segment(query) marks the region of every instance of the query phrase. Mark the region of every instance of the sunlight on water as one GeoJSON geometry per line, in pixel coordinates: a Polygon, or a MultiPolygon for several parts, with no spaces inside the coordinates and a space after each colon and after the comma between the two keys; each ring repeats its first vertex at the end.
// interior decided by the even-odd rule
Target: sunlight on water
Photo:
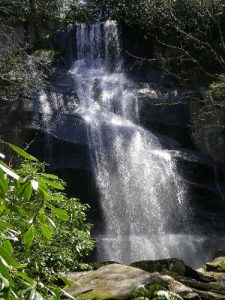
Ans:
{"type": "Polygon", "coordinates": [[[115,259],[125,262],[140,259],[153,259],[177,255],[177,247],[179,243],[179,235],[173,233],[181,232],[185,234],[190,229],[189,222],[191,217],[186,194],[186,187],[181,176],[177,171],[176,163],[171,154],[162,147],[156,135],[141,128],[138,124],[139,114],[137,96],[137,91],[131,81],[127,79],[122,67],[121,51],[118,28],[115,21],[108,21],[103,24],[98,23],[91,25],[77,24],[77,58],[70,72],[74,78],[77,95],[79,99],[79,112],[87,124],[90,150],[92,158],[92,166],[99,192],[104,221],[104,234],[97,238],[98,255],[102,259],[115,259]]]}

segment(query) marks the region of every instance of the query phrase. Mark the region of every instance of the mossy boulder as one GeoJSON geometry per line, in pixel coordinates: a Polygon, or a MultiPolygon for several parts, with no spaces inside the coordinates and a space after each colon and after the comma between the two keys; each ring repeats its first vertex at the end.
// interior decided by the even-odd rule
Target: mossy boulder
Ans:
{"type": "Polygon", "coordinates": [[[219,272],[225,273],[225,257],[220,257],[213,260],[213,261],[206,264],[206,271],[219,272]]]}
{"type": "Polygon", "coordinates": [[[102,267],[95,271],[83,272],[71,274],[68,278],[72,283],[72,287],[64,289],[67,293],[79,300],[92,300],[121,299],[133,299],[133,292],[136,287],[142,285],[159,284],[167,288],[168,282],[164,278],[157,273],[149,273],[139,269],[128,266],[117,264],[111,264],[102,267]]]}
{"type": "Polygon", "coordinates": [[[150,273],[140,269],[120,264],[107,262],[107,263],[98,269],[93,271],[73,273],[67,278],[72,281],[72,286],[64,289],[66,292],[78,300],[134,300],[165,299],[166,295],[170,295],[174,299],[192,299],[196,300],[201,299],[217,300],[221,299],[225,299],[225,280],[217,281],[213,280],[209,282],[208,281],[211,277],[207,276],[212,273],[216,274],[216,272],[198,272],[200,280],[193,278],[187,277],[174,272],[168,271],[150,273]],[[161,292],[161,296],[157,294],[161,292]]]}
{"type": "Polygon", "coordinates": [[[200,296],[196,293],[189,293],[182,298],[185,300],[190,300],[188,299],[193,300],[201,300],[200,296]]]}

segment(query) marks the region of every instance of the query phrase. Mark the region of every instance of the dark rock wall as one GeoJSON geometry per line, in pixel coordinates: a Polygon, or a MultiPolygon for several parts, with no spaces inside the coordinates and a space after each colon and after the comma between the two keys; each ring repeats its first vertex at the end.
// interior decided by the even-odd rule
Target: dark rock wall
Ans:
{"type": "MultiPolygon", "coordinates": [[[[138,56],[151,58],[154,54],[154,46],[152,42],[142,36],[140,32],[122,26],[121,33],[121,39],[124,51],[124,64],[127,75],[137,85],[140,109],[140,122],[142,126],[157,133],[166,149],[174,152],[178,162],[178,167],[189,187],[189,195],[195,214],[195,220],[197,231],[207,235],[225,234],[225,224],[224,171],[223,167],[224,159],[224,129],[216,130],[212,129],[206,133],[205,130],[196,136],[196,129],[192,125],[201,104],[195,102],[192,97],[196,91],[186,90],[177,86],[173,78],[161,71],[158,67],[130,56],[128,53],[138,56]]],[[[80,116],[76,112],[77,98],[73,80],[68,71],[75,58],[75,33],[74,26],[70,26],[63,32],[57,32],[43,42],[45,47],[60,49],[64,55],[64,65],[57,66],[51,82],[46,90],[47,99],[50,99],[51,115],[44,114],[37,94],[33,94],[33,98],[22,99],[4,106],[0,111],[1,127],[1,137],[22,146],[34,139],[30,147],[30,151],[39,158],[49,163],[49,169],[58,174],[68,183],[67,191],[70,195],[77,196],[83,201],[91,204],[90,219],[95,225],[95,231],[99,232],[104,227],[98,195],[91,168],[90,157],[87,142],[87,129],[80,116]]]]}

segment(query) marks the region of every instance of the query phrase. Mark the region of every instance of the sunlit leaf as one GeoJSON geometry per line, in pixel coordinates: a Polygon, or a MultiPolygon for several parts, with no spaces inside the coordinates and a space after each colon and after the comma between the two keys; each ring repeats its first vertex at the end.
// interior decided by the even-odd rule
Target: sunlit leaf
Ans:
{"type": "Polygon", "coordinates": [[[52,238],[52,234],[50,228],[45,224],[41,224],[41,230],[43,235],[47,240],[51,240],[52,238]]]}
{"type": "Polygon", "coordinates": [[[58,218],[64,221],[68,221],[69,219],[69,217],[67,211],[66,211],[62,209],[56,208],[52,206],[50,207],[51,209],[58,218]]]}
{"type": "Polygon", "coordinates": [[[38,190],[39,185],[37,181],[35,180],[31,180],[31,184],[33,189],[36,191],[38,190]]]}
{"type": "Polygon", "coordinates": [[[32,290],[29,297],[29,300],[44,300],[44,299],[40,293],[35,290],[32,290]]]}
{"type": "Polygon", "coordinates": [[[45,222],[46,220],[46,215],[44,209],[41,209],[38,214],[38,217],[41,222],[45,222]]]}
{"type": "Polygon", "coordinates": [[[20,277],[26,281],[27,282],[33,285],[34,284],[36,283],[34,280],[27,276],[28,275],[24,272],[16,272],[15,274],[19,277],[20,277]]]}
{"type": "Polygon", "coordinates": [[[24,184],[20,189],[18,193],[19,197],[23,198],[21,197],[23,197],[25,201],[29,201],[31,197],[32,193],[32,187],[31,182],[28,182],[24,184]]]}
{"type": "Polygon", "coordinates": [[[65,189],[63,185],[61,183],[53,181],[47,179],[43,179],[42,177],[42,179],[47,185],[52,187],[56,189],[63,190],[65,189]]]}
{"type": "Polygon", "coordinates": [[[13,226],[9,223],[0,219],[0,229],[7,229],[12,227],[13,226]]]}
{"type": "Polygon", "coordinates": [[[33,156],[27,153],[27,152],[20,148],[16,146],[9,143],[10,144],[8,144],[11,149],[13,150],[18,154],[26,159],[33,161],[37,161],[37,159],[33,156]]]}
{"type": "Polygon", "coordinates": [[[72,287],[72,283],[67,277],[63,276],[61,276],[60,279],[65,283],[66,287],[71,288],[72,287]]]}
{"type": "Polygon", "coordinates": [[[1,153],[0,154],[0,158],[4,159],[5,157],[5,155],[1,153]]]}
{"type": "Polygon", "coordinates": [[[58,178],[58,176],[51,174],[45,173],[40,174],[44,177],[55,180],[59,179],[58,178]]]}
{"type": "Polygon", "coordinates": [[[75,299],[75,298],[64,290],[62,288],[61,291],[64,295],[70,299],[76,300],[75,299]]]}
{"type": "Polygon", "coordinates": [[[44,300],[44,299],[40,293],[36,291],[35,294],[34,300],[44,300]]]}
{"type": "Polygon", "coordinates": [[[11,286],[14,287],[14,282],[10,275],[9,270],[3,265],[5,264],[2,264],[1,260],[0,262],[0,275],[1,273],[3,277],[7,279],[11,286]]]}
{"type": "Polygon", "coordinates": [[[46,184],[41,178],[37,178],[37,179],[39,186],[39,191],[41,195],[44,199],[48,199],[51,195],[50,196],[49,190],[46,184]]]}
{"type": "Polygon", "coordinates": [[[10,283],[9,282],[1,273],[0,271],[0,282],[1,286],[0,284],[0,290],[4,290],[6,287],[6,289],[10,287],[10,283]]]}
{"type": "Polygon", "coordinates": [[[0,257],[2,257],[6,262],[6,263],[14,268],[19,268],[20,266],[20,265],[13,257],[4,247],[0,246],[0,257]]]}
{"type": "Polygon", "coordinates": [[[51,218],[47,217],[48,220],[54,228],[56,228],[56,224],[55,223],[51,218]]]}
{"type": "Polygon", "coordinates": [[[32,225],[28,231],[23,235],[23,240],[24,244],[28,249],[32,244],[32,242],[34,238],[35,234],[35,229],[33,225],[32,225]]]}
{"type": "Polygon", "coordinates": [[[5,173],[1,170],[0,171],[0,188],[2,191],[4,195],[8,190],[8,185],[9,185],[7,177],[5,173]]]}
{"type": "Polygon", "coordinates": [[[3,243],[3,247],[7,250],[10,255],[12,255],[14,251],[13,247],[10,241],[8,240],[4,240],[3,243]]]}
{"type": "Polygon", "coordinates": [[[8,175],[17,180],[19,179],[19,175],[18,175],[13,171],[6,166],[4,165],[0,162],[0,169],[1,169],[8,175]]]}
{"type": "Polygon", "coordinates": [[[61,300],[61,289],[59,288],[53,288],[52,287],[51,292],[54,297],[53,299],[56,300],[61,300]]]}

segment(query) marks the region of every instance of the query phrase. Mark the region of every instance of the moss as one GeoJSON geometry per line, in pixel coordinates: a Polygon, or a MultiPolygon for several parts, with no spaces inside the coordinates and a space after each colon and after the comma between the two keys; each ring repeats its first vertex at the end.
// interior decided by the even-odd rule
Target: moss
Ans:
{"type": "Polygon", "coordinates": [[[186,300],[192,299],[190,300],[200,300],[201,299],[199,295],[195,293],[189,293],[182,298],[186,300]]]}
{"type": "Polygon", "coordinates": [[[215,97],[219,97],[224,96],[225,90],[225,74],[222,74],[218,80],[212,83],[211,83],[209,92],[215,97]]]}
{"type": "Polygon", "coordinates": [[[111,294],[105,291],[92,291],[90,292],[76,296],[74,296],[76,300],[99,300],[110,299],[111,295],[111,294]]]}
{"type": "Polygon", "coordinates": [[[225,272],[225,258],[222,258],[206,264],[206,271],[220,272],[224,273],[222,272],[225,272]]]}

